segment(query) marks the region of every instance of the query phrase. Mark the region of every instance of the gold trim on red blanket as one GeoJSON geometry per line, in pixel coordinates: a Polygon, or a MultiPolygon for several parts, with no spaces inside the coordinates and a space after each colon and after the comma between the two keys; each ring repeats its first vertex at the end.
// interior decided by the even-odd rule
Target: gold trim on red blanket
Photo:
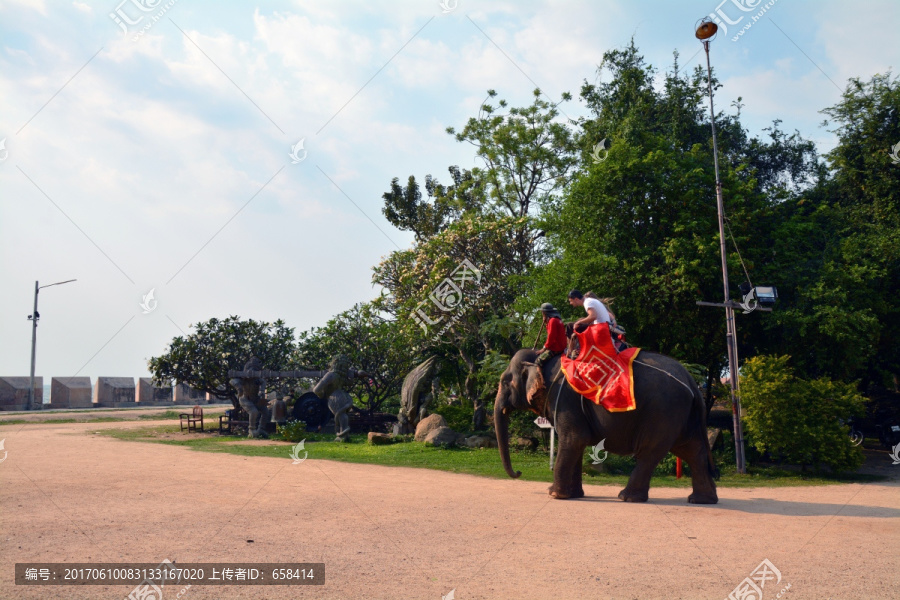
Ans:
{"type": "Polygon", "coordinates": [[[618,353],[613,345],[608,324],[592,324],[584,333],[577,333],[580,345],[579,357],[573,359],[563,356],[561,360],[561,368],[570,386],[577,392],[592,402],[602,406],[611,412],[624,412],[636,409],[634,393],[633,362],[641,349],[631,348],[618,353]]]}

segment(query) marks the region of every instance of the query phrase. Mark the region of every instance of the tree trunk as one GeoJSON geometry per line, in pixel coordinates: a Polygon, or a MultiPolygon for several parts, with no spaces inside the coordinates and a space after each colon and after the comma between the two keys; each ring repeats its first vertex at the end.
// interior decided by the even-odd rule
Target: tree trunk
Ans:
{"type": "Polygon", "coordinates": [[[478,430],[483,429],[485,418],[484,406],[479,397],[477,386],[477,362],[460,348],[460,354],[468,368],[468,372],[465,382],[465,395],[471,404],[474,410],[473,419],[473,429],[478,430]]]}
{"type": "Polygon", "coordinates": [[[473,413],[473,429],[477,431],[485,428],[485,411],[484,404],[477,391],[477,382],[475,377],[475,373],[470,373],[466,381],[467,394],[472,398],[474,412],[473,413]]]}
{"type": "Polygon", "coordinates": [[[713,396],[713,385],[715,381],[716,365],[714,364],[708,368],[707,383],[705,394],[706,418],[708,419],[715,400],[713,396]]]}
{"type": "Polygon", "coordinates": [[[467,372],[463,390],[460,390],[462,394],[471,405],[474,406],[476,385],[475,382],[475,374],[477,370],[477,364],[474,359],[461,348],[459,350],[460,355],[467,367],[467,372]]]}

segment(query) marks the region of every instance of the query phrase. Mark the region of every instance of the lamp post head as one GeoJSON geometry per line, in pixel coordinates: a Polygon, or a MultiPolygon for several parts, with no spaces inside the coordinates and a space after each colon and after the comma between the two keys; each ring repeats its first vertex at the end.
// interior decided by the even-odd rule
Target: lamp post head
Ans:
{"type": "Polygon", "coordinates": [[[695,28],[695,37],[702,42],[708,42],[713,40],[717,34],[718,26],[713,22],[707,18],[702,18],[697,24],[695,28]]]}

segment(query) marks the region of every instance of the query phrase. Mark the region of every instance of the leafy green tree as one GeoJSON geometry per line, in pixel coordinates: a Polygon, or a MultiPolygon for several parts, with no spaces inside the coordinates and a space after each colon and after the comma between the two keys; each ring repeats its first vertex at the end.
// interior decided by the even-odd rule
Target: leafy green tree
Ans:
{"type": "Polygon", "coordinates": [[[299,334],[294,362],[306,365],[312,365],[319,369],[326,369],[330,361],[340,353],[348,357],[353,368],[373,375],[370,379],[359,379],[346,390],[354,396],[361,407],[370,412],[379,411],[385,404],[398,399],[405,375],[423,358],[416,353],[396,321],[385,319],[371,303],[361,303],[329,320],[323,327],[316,327],[299,334]]]}
{"type": "MultiPolygon", "coordinates": [[[[473,181],[483,190],[483,196],[486,201],[485,210],[514,217],[527,217],[532,215],[532,208],[549,206],[560,191],[564,189],[578,161],[577,150],[572,129],[559,120],[559,104],[552,104],[543,99],[540,89],[534,89],[532,105],[524,107],[509,107],[505,100],[499,99],[496,106],[484,102],[477,117],[470,118],[460,132],[450,126],[446,130],[458,140],[475,146],[477,157],[485,166],[472,168],[473,181]]],[[[533,262],[542,260],[538,243],[543,232],[535,231],[533,219],[525,219],[513,233],[510,242],[516,250],[517,273],[523,273],[533,262]]],[[[496,99],[496,91],[488,89],[488,99],[496,99]]],[[[571,100],[570,94],[563,93],[562,102],[571,100]]]]}
{"type": "Polygon", "coordinates": [[[793,464],[808,465],[826,465],[835,471],[854,470],[863,463],[862,451],[851,443],[848,426],[843,423],[864,413],[864,399],[856,390],[854,385],[823,378],[807,380],[796,377],[790,365],[790,356],[758,356],[747,360],[743,366],[741,395],[746,414],[746,431],[751,444],[760,451],[793,464]]]}
{"type": "Polygon", "coordinates": [[[758,339],[767,353],[792,354],[797,371],[811,378],[826,376],[846,381],[861,380],[863,389],[880,386],[896,388],[900,364],[900,351],[895,341],[900,333],[900,308],[896,304],[900,274],[900,221],[898,217],[900,166],[892,162],[889,151],[900,139],[900,117],[897,113],[900,91],[897,79],[888,75],[877,75],[867,82],[851,78],[840,102],[824,111],[838,137],[838,145],[827,154],[813,185],[775,205],[756,234],[768,241],[769,250],[759,255],[759,268],[768,281],[779,286],[779,307],[765,322],[758,339]]]}
{"type": "Polygon", "coordinates": [[[824,124],[834,126],[840,143],[827,155],[832,173],[834,199],[842,206],[861,209],[847,214],[860,220],[876,219],[874,225],[881,227],[896,227],[900,205],[900,191],[897,187],[900,165],[891,156],[892,147],[900,141],[900,79],[888,74],[876,74],[867,83],[857,78],[851,79],[839,103],[821,111],[831,118],[824,124]]]}
{"type": "MultiPolygon", "coordinates": [[[[193,326],[195,330],[192,334],[174,338],[165,353],[148,361],[148,367],[157,386],[172,381],[183,383],[221,399],[228,399],[238,408],[237,392],[229,383],[228,370],[241,370],[253,354],[260,358],[265,368],[271,370],[287,370],[293,368],[292,357],[294,353],[294,330],[280,320],[271,323],[249,319],[244,321],[237,316],[231,316],[225,319],[211,319],[193,326]]],[[[281,382],[273,379],[270,383],[270,388],[280,386],[281,382]]]]}
{"type": "MultiPolygon", "coordinates": [[[[542,217],[552,260],[533,271],[531,293],[517,305],[520,310],[547,301],[564,305],[567,291],[575,287],[615,299],[614,310],[620,323],[628,329],[630,342],[706,367],[707,383],[717,380],[725,361],[724,316],[721,310],[696,306],[697,300],[720,301],[722,290],[711,133],[706,103],[706,78],[702,69],[682,77],[676,58],[660,89],[654,83],[657,74],[632,45],[605,53],[600,73],[610,72],[610,80],[582,86],[581,96],[593,114],[580,122],[584,133],[577,139],[582,152],[581,166],[554,209],[542,217]]],[[[774,207],[797,194],[818,171],[814,149],[797,135],[787,135],[774,123],[768,141],[749,137],[736,116],[720,113],[716,117],[722,159],[720,163],[729,226],[750,272],[759,276],[756,262],[769,260],[769,238],[759,231],[775,224],[774,207]]],[[[761,339],[758,322],[771,317],[758,313],[738,322],[742,349],[753,348],[761,339]]],[[[742,264],[730,242],[728,262],[734,284],[741,281],[742,264]]],[[[564,307],[570,317],[584,316],[564,307]]]]}
{"type": "MultiPolygon", "coordinates": [[[[445,187],[430,175],[425,176],[426,198],[414,176],[409,176],[406,186],[401,186],[399,178],[393,178],[390,191],[383,194],[384,203],[383,214],[399,230],[413,231],[417,243],[424,242],[467,214],[520,217],[532,216],[534,207],[546,205],[564,188],[578,159],[573,132],[566,124],[560,122],[558,106],[543,100],[541,90],[534,89],[532,105],[512,108],[501,98],[495,106],[486,102],[481,106],[478,117],[471,117],[460,131],[448,126],[447,131],[459,141],[473,145],[476,149],[476,156],[485,166],[465,170],[453,165],[449,169],[452,183],[445,187]]],[[[542,233],[534,230],[533,219],[521,220],[511,239],[516,251],[515,269],[522,274],[537,257],[538,243],[542,233]]],[[[488,90],[488,99],[497,98],[496,90],[488,90]]],[[[570,94],[563,94],[563,102],[571,99],[570,94]]]]}
{"type": "Polygon", "coordinates": [[[851,79],[839,103],[823,111],[829,118],[840,143],[826,155],[831,176],[821,187],[821,193],[834,209],[836,235],[826,247],[820,277],[810,289],[809,299],[815,308],[810,330],[821,332],[822,342],[842,349],[850,348],[853,352],[839,351],[816,362],[820,372],[834,373],[847,379],[861,377],[865,383],[896,388],[900,372],[900,306],[896,300],[900,295],[900,163],[890,157],[891,148],[896,155],[900,137],[900,81],[890,73],[874,76],[867,82],[851,79]]]}
{"type": "MultiPolygon", "coordinates": [[[[509,108],[506,100],[500,99],[497,107],[486,103],[482,105],[479,115],[471,118],[459,133],[451,126],[446,130],[458,140],[475,146],[477,156],[485,165],[472,170],[473,178],[484,183],[486,196],[492,208],[514,217],[527,216],[534,204],[547,200],[567,183],[569,174],[577,163],[573,132],[565,123],[559,122],[558,104],[554,105],[542,99],[542,91],[534,89],[532,105],[509,108]]],[[[488,99],[496,98],[496,91],[488,90],[488,99]]],[[[563,101],[571,100],[571,96],[565,92],[563,101]]]]}
{"type": "MultiPolygon", "coordinates": [[[[410,333],[420,349],[462,361],[466,375],[464,396],[480,411],[484,397],[478,384],[478,370],[488,351],[510,354],[518,347],[523,319],[509,309],[513,300],[522,293],[523,276],[540,257],[540,239],[544,234],[534,228],[533,208],[548,204],[566,182],[577,160],[572,130],[559,121],[558,107],[542,100],[538,89],[530,106],[511,109],[503,99],[495,106],[486,102],[459,132],[449,127],[447,131],[459,141],[472,144],[484,166],[466,170],[450,167],[453,183],[445,188],[427,175],[425,199],[414,177],[409,178],[404,188],[396,177],[385,195],[384,215],[395,227],[415,233],[416,247],[392,253],[374,269],[373,282],[385,287],[385,294],[376,302],[379,308],[393,315],[410,333]],[[451,314],[437,314],[427,318],[444,321],[434,328],[442,333],[434,338],[434,331],[420,331],[416,319],[410,318],[465,260],[481,273],[477,287],[464,295],[465,306],[451,314]]],[[[488,98],[495,98],[497,93],[491,90],[488,98]]]]}
{"type": "Polygon", "coordinates": [[[455,221],[466,211],[479,209],[482,202],[483,192],[470,171],[461,170],[456,165],[448,168],[453,183],[446,187],[430,175],[425,176],[425,186],[427,198],[423,198],[419,185],[414,176],[410,176],[405,187],[400,186],[399,178],[394,178],[391,183],[391,190],[383,194],[384,206],[382,211],[387,220],[400,230],[413,232],[417,242],[423,242],[442,231],[450,224],[455,221]]]}
{"type": "Polygon", "coordinates": [[[481,217],[469,212],[443,231],[410,250],[393,253],[374,269],[373,282],[384,287],[387,293],[375,302],[378,307],[394,315],[405,337],[423,354],[433,353],[464,362],[466,374],[464,393],[469,402],[478,406],[483,398],[477,384],[478,366],[488,350],[497,349],[508,354],[518,348],[521,333],[514,318],[507,314],[516,292],[510,276],[515,272],[516,250],[509,242],[510,234],[520,228],[526,217],[481,217]],[[451,293],[444,298],[442,291],[451,293]]]}

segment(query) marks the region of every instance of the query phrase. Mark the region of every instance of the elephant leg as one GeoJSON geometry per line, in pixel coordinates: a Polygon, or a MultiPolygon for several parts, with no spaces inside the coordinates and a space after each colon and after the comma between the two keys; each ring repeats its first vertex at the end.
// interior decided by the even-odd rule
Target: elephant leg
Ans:
{"type": "Polygon", "coordinates": [[[718,500],[715,482],[710,471],[709,456],[706,439],[692,439],[672,449],[673,454],[687,462],[691,472],[693,490],[688,499],[688,503],[707,504],[716,504],[718,500]]]}
{"type": "Polygon", "coordinates": [[[585,444],[569,444],[565,445],[561,444],[554,468],[554,482],[547,492],[554,498],[559,499],[579,498],[584,496],[582,484],[582,466],[585,444]]]}
{"type": "Polygon", "coordinates": [[[628,502],[646,502],[648,499],[650,480],[654,470],[666,453],[664,451],[662,454],[656,453],[649,455],[636,457],[636,466],[633,471],[626,486],[617,496],[622,500],[628,502]]]}
{"type": "Polygon", "coordinates": [[[571,489],[573,490],[571,497],[574,498],[581,498],[585,496],[582,483],[583,475],[583,466],[584,450],[587,446],[583,446],[578,453],[579,459],[574,461],[573,460],[572,470],[570,474],[571,489]]]}

